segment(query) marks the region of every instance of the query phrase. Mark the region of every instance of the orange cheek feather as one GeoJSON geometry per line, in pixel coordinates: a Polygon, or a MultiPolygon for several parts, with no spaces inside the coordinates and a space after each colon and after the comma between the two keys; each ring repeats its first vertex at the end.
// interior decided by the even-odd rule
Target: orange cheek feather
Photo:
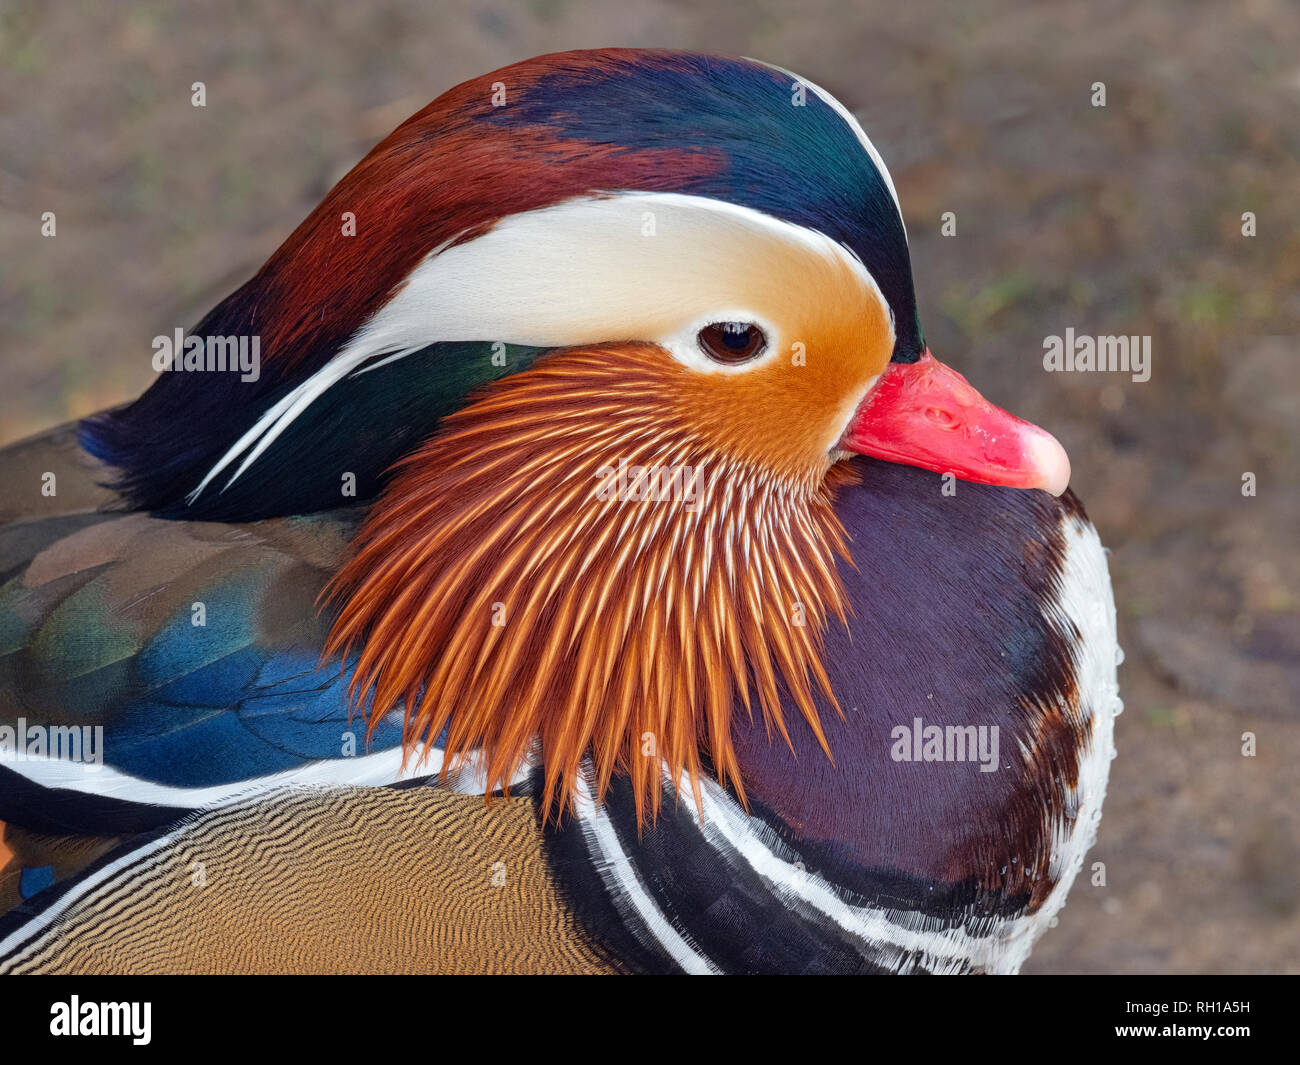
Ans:
{"type": "Polygon", "coordinates": [[[505,787],[539,740],[545,768],[544,804],[554,814],[573,802],[584,759],[590,755],[598,798],[616,770],[629,774],[640,814],[654,817],[665,776],[698,787],[702,753],[708,751],[719,779],[745,794],[731,742],[732,707],[757,701],[771,734],[786,735],[780,689],[821,736],[813,691],[835,705],[819,656],[828,615],[845,616],[835,557],[847,555],[842,530],[831,509],[833,477],[825,477],[827,418],[815,405],[842,390],[831,362],[794,366],[775,361],[760,376],[699,374],[685,369],[657,346],[559,351],[489,389],[404,462],[355,539],[355,554],[328,590],[341,605],[326,653],[358,652],[352,688],[355,705],[369,705],[370,722],[397,708],[405,714],[408,747],[447,732],[445,771],[481,749],[489,788],[505,787]],[[701,471],[696,500],[601,497],[602,470],[624,461],[642,467],[688,465],[701,471]],[[798,383],[796,399],[781,405],[778,384],[798,383]],[[792,604],[803,604],[802,624],[791,623],[792,604]],[[784,468],[799,474],[781,484],[773,478],[784,468]],[[815,459],[819,475],[795,467],[815,459]]]}

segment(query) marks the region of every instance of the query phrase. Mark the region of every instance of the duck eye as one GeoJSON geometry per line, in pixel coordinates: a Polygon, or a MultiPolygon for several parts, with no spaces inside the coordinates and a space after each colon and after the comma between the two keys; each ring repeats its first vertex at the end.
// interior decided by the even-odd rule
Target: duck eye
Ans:
{"type": "Polygon", "coordinates": [[[741,322],[719,322],[709,324],[699,331],[697,339],[702,350],[715,361],[726,364],[735,364],[753,359],[767,347],[767,339],[762,329],[753,323],[741,322]]]}

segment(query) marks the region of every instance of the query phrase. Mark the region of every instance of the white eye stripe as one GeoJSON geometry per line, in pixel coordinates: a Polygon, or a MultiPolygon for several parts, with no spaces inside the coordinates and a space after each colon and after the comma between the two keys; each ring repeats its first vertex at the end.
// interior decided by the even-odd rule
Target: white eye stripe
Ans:
{"type": "Polygon", "coordinates": [[[545,347],[628,339],[666,342],[688,325],[710,315],[754,319],[757,309],[735,298],[752,263],[743,261],[766,251],[773,258],[799,251],[805,259],[820,259],[857,275],[864,285],[875,285],[857,258],[828,237],[756,211],[709,199],[672,194],[624,193],[600,198],[583,198],[509,217],[477,239],[450,248],[421,262],[404,287],[355,338],[393,350],[443,340],[494,340],[545,347]]]}
{"type": "Polygon", "coordinates": [[[745,373],[790,347],[799,337],[785,336],[766,308],[754,306],[766,292],[793,301],[788,289],[799,287],[782,274],[812,275],[813,286],[840,277],[858,289],[863,302],[875,299],[892,321],[892,313],[870,273],[849,249],[820,233],[748,208],[707,198],[665,193],[622,192],[574,199],[549,207],[509,216],[474,240],[443,246],[424,258],[394,294],[329,362],[287,394],[229,449],[189,496],[192,503],[222,471],[234,470],[225,485],[233,483],[317,398],[373,360],[394,361],[441,341],[484,341],[539,347],[558,347],[626,340],[659,343],[682,363],[701,373],[745,373]],[[727,320],[753,322],[767,333],[768,350],[750,362],[728,366],[709,359],[695,340],[703,325],[727,320]]]}

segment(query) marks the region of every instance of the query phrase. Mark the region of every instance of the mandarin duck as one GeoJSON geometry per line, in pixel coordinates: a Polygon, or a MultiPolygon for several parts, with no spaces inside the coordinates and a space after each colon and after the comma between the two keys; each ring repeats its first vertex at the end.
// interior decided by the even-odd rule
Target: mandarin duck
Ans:
{"type": "Polygon", "coordinates": [[[904,222],[891,175],[857,120],[825,90],[776,66],[711,54],[611,49],[542,56],[459,85],[404,122],[345,176],[254,276],[202,319],[138,400],[4,450],[0,815],[5,824],[0,969],[10,972],[1015,972],[1059,910],[1095,836],[1111,758],[1118,650],[1107,565],[1095,530],[1068,489],[1069,461],[1050,434],[995,407],[928,351],[917,315],[904,222]],[[253,338],[259,365],[212,355],[253,338]]]}

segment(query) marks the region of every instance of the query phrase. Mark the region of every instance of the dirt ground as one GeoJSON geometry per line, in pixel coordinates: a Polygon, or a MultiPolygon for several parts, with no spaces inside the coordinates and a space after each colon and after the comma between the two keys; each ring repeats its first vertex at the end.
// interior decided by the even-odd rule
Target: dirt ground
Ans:
{"type": "Polygon", "coordinates": [[[328,3],[296,6],[33,3],[7,2],[0,15],[0,443],[126,399],[150,383],[150,337],[189,324],[254,270],[338,178],[395,123],[458,81],[535,53],[610,44],[701,48],[753,56],[793,69],[828,88],[857,113],[893,172],[910,236],[922,318],[931,347],[995,401],[1052,430],[1071,453],[1077,490],[1110,548],[1126,657],[1112,786],[1093,859],[1106,863],[1105,887],[1082,882],[1027,966],[1029,972],[1300,972],[1300,627],[1297,623],[1298,320],[1300,316],[1300,8],[1286,0],[1160,4],[1112,0],[1067,5],[996,3],[598,3],[576,2],[328,3]],[[1044,337],[1077,333],[1151,336],[1151,380],[1119,374],[1047,374],[1042,367],[1044,337]],[[207,108],[190,106],[192,82],[206,82],[207,108]],[[40,235],[43,211],[56,212],[57,238],[40,235]],[[1257,756],[1242,757],[1242,733],[1256,735],[1257,756]],[[939,232],[945,211],[956,213],[956,236],[939,232]],[[1242,496],[1245,472],[1257,476],[1257,495],[1242,496]],[[1094,82],[1105,83],[1106,106],[1093,106],[1094,82]],[[1255,213],[1255,236],[1242,235],[1245,211],[1255,213]]]}

